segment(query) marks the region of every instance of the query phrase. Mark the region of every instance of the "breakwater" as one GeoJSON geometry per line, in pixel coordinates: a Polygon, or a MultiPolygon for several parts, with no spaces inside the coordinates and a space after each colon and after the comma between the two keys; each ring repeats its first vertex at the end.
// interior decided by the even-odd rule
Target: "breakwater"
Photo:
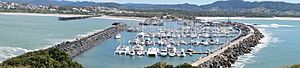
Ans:
{"type": "Polygon", "coordinates": [[[239,36],[238,36],[229,42],[226,43],[221,46],[215,51],[212,52],[212,53],[205,57],[200,58],[192,62],[191,65],[196,66],[200,68],[226,68],[231,67],[231,64],[235,63],[235,62],[238,58],[238,56],[243,55],[247,53],[250,53],[252,49],[252,47],[254,47],[261,42],[258,41],[264,37],[262,33],[256,28],[250,25],[246,25],[241,23],[229,23],[229,24],[234,26],[237,28],[239,28],[240,32],[239,36]]]}
{"type": "Polygon", "coordinates": [[[91,15],[89,16],[85,16],[71,17],[58,17],[58,20],[63,20],[61,21],[70,20],[83,19],[84,19],[92,17],[100,17],[102,15],[91,15]]]}
{"type": "Polygon", "coordinates": [[[95,46],[99,43],[105,40],[115,36],[117,34],[125,30],[126,30],[127,26],[128,25],[120,23],[104,30],[96,32],[85,37],[78,38],[74,41],[69,41],[63,42],[54,46],[54,48],[58,48],[59,49],[66,52],[69,56],[74,57],[79,54],[95,46]]]}

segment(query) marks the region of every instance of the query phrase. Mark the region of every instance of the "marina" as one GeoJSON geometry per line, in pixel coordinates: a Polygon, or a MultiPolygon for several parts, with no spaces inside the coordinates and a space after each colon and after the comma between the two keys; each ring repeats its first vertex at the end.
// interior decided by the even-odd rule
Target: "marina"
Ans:
{"type": "MultiPolygon", "coordinates": [[[[209,49],[204,49],[199,50],[200,45],[201,46],[206,47],[216,46],[217,47],[237,36],[240,31],[240,30],[228,24],[215,21],[214,22],[202,20],[188,20],[184,19],[173,21],[165,21],[161,19],[153,18],[151,18],[146,20],[142,23],[154,23],[158,22],[162,24],[164,24],[160,26],[147,24],[147,25],[139,23],[139,25],[131,25],[134,27],[130,27],[128,28],[135,29],[139,29],[139,31],[126,31],[129,32],[136,33],[136,35],[130,40],[122,40],[122,41],[118,43],[117,47],[115,49],[114,54],[120,55],[135,56],[146,56],[153,57],[151,56],[157,57],[155,56],[167,57],[165,56],[172,57],[184,57],[187,55],[193,56],[191,55],[196,54],[203,54],[207,55],[211,52],[209,51],[214,49],[215,48],[209,49]],[[127,41],[129,42],[127,43],[123,43],[127,41]]],[[[123,34],[119,34],[115,37],[119,37],[123,34]]]]}
{"type": "MultiPolygon", "coordinates": [[[[95,45],[94,48],[90,48],[89,50],[86,50],[82,53],[75,56],[74,59],[88,68],[93,68],[101,66],[99,67],[123,67],[127,68],[138,67],[143,67],[160,61],[167,62],[171,64],[175,64],[190,63],[196,59],[199,59],[199,57],[204,57],[212,54],[214,51],[225,43],[236,38],[239,34],[240,30],[233,27],[228,27],[228,25],[217,25],[222,27],[217,28],[209,24],[203,25],[203,29],[197,26],[192,26],[193,23],[187,24],[186,25],[182,24],[182,21],[164,21],[164,26],[144,25],[138,25],[139,21],[110,20],[108,21],[100,19],[104,21],[102,26],[107,26],[111,27],[114,22],[120,22],[125,23],[132,27],[128,28],[133,28],[135,27],[140,28],[138,32],[130,32],[126,30],[112,36],[106,40],[104,40],[100,43],[95,45]],[[129,43],[129,41],[133,41],[136,39],[137,43],[129,43]],[[217,38],[220,44],[213,44],[213,42],[217,42],[217,38]],[[100,62],[102,64],[96,64],[100,61],[108,61],[106,62],[100,62]],[[115,66],[110,64],[117,64],[120,66],[115,66]],[[222,32],[221,29],[225,29],[222,32]],[[121,51],[115,51],[119,49],[121,51]],[[113,59],[115,61],[109,61],[113,59]],[[136,66],[132,66],[133,63],[136,66]],[[197,30],[200,31],[202,32],[197,32],[197,30]]],[[[77,22],[75,24],[80,24],[80,22],[88,20],[92,22],[97,22],[95,18],[90,18],[86,20],[75,20],[70,22],[77,22]]],[[[99,26],[93,24],[101,25],[97,23],[91,23],[86,27],[93,25],[94,29],[99,26]]],[[[56,20],[56,17],[50,17],[49,20],[56,20]]],[[[70,23],[58,23],[63,24],[71,25],[70,23]]],[[[67,22],[69,21],[58,21],[61,22],[67,22]]],[[[221,22],[211,22],[216,23],[223,23],[221,22]]],[[[45,17],[40,17],[38,18],[42,19],[45,17]]],[[[43,24],[42,22],[38,24],[43,24]]],[[[84,25],[90,23],[85,23],[84,25]]],[[[85,35],[87,36],[91,34],[85,35]]],[[[68,30],[71,31],[72,29],[68,30]]],[[[108,28],[102,28],[107,29],[108,28]]]]}

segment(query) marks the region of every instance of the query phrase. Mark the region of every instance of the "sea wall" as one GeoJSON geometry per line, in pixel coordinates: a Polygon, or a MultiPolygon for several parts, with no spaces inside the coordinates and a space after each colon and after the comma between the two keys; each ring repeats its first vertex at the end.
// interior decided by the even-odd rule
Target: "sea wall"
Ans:
{"type": "Polygon", "coordinates": [[[240,35],[226,44],[223,45],[218,48],[219,52],[217,52],[211,53],[214,55],[209,55],[205,57],[201,58],[195,62],[192,62],[192,65],[201,68],[227,68],[231,67],[231,64],[235,63],[235,62],[238,58],[238,56],[243,55],[252,51],[252,47],[254,47],[261,42],[258,41],[264,37],[262,33],[256,28],[250,25],[246,25],[241,23],[230,23],[230,24],[235,26],[241,30],[240,35]],[[208,60],[205,60],[206,59],[208,60]]]}
{"type": "Polygon", "coordinates": [[[115,36],[117,34],[123,31],[127,28],[127,25],[125,24],[118,24],[104,30],[96,32],[85,37],[78,38],[74,41],[68,41],[55,45],[54,48],[57,48],[61,50],[66,52],[69,56],[74,57],[79,54],[97,45],[98,43],[103,42],[103,41],[115,36]]]}

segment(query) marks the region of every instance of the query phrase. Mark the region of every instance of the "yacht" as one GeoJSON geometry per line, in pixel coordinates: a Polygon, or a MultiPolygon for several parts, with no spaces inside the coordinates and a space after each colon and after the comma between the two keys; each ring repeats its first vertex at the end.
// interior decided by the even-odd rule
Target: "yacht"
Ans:
{"type": "Polygon", "coordinates": [[[129,46],[121,46],[119,52],[120,55],[124,54],[125,56],[127,54],[130,49],[129,46]]]}
{"type": "Polygon", "coordinates": [[[133,56],[134,56],[136,52],[134,50],[130,50],[128,55],[133,56]]]}
{"type": "Polygon", "coordinates": [[[170,57],[174,57],[176,54],[176,47],[171,47],[173,46],[169,45],[167,47],[168,54],[170,57]]]}
{"type": "Polygon", "coordinates": [[[148,56],[154,56],[155,57],[158,53],[159,49],[158,48],[150,47],[152,48],[148,48],[147,53],[148,56]]]}
{"type": "Polygon", "coordinates": [[[177,52],[177,56],[180,57],[185,57],[186,55],[184,49],[182,48],[181,50],[177,52]]]}
{"type": "Polygon", "coordinates": [[[118,33],[115,37],[115,39],[120,39],[121,37],[120,33],[119,35],[118,33]]]}
{"type": "Polygon", "coordinates": [[[133,51],[135,51],[138,56],[143,56],[144,54],[144,47],[140,45],[136,45],[132,47],[133,51]]]}
{"type": "Polygon", "coordinates": [[[201,44],[202,42],[202,45],[208,46],[209,44],[210,46],[209,42],[202,40],[201,44]]]}
{"type": "Polygon", "coordinates": [[[119,54],[121,46],[120,45],[118,46],[117,47],[114,52],[114,54],[119,54]]]}
{"type": "Polygon", "coordinates": [[[194,52],[192,48],[191,47],[187,49],[187,52],[194,52]]]}
{"type": "Polygon", "coordinates": [[[164,56],[163,57],[168,55],[167,48],[166,47],[162,47],[164,48],[160,49],[160,53],[159,51],[160,56],[164,56]]]}

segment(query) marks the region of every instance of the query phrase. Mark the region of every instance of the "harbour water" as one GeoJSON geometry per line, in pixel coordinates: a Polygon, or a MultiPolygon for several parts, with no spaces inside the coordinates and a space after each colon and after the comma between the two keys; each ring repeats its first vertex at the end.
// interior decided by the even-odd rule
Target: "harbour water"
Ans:
{"type": "MultiPolygon", "coordinates": [[[[67,40],[71,40],[75,38],[86,34],[95,30],[103,29],[110,26],[113,22],[120,21],[124,22],[127,24],[137,24],[137,21],[123,20],[100,19],[92,18],[79,20],[65,21],[58,21],[57,17],[43,16],[27,16],[17,15],[19,16],[11,15],[0,15],[0,59],[1,61],[9,57],[19,55],[25,52],[48,47],[67,40]]],[[[286,65],[300,63],[300,55],[299,44],[300,44],[299,40],[300,34],[298,34],[300,31],[300,20],[231,20],[234,21],[256,24],[262,24],[256,26],[261,30],[267,35],[266,39],[262,41],[264,43],[257,46],[252,53],[241,56],[237,63],[233,65],[238,68],[242,67],[249,68],[274,68],[286,65]]],[[[118,43],[116,41],[120,41],[124,43],[129,43],[125,40],[132,40],[136,33],[132,33],[122,32],[122,38],[119,40],[111,39],[107,40],[93,48],[89,50],[74,58],[78,62],[82,64],[87,68],[127,68],[143,67],[156,62],[161,61],[167,62],[171,64],[188,63],[200,57],[202,55],[193,55],[192,57],[186,56],[188,57],[143,57],[133,56],[135,57],[115,55],[114,56],[113,52],[118,43]]],[[[199,50],[205,50],[204,48],[199,50]]]]}
{"type": "MultiPolygon", "coordinates": [[[[75,60],[84,65],[84,67],[89,68],[95,68],[99,67],[108,68],[134,68],[139,67],[137,68],[142,68],[151,64],[153,64],[157,62],[167,62],[167,63],[175,65],[185,63],[189,63],[194,60],[197,59],[202,56],[207,56],[204,54],[201,55],[193,54],[193,56],[177,57],[164,57],[156,56],[158,57],[138,56],[133,56],[119,55],[113,54],[113,53],[118,45],[119,43],[117,42],[121,42],[121,44],[125,45],[129,45],[128,42],[129,40],[133,40],[139,32],[133,32],[133,33],[124,31],[126,32],[124,32],[121,33],[122,38],[120,40],[112,39],[114,38],[104,41],[103,43],[99,44],[94,48],[91,49],[76,57],[75,56],[75,60]]],[[[175,22],[167,22],[163,25],[165,26],[143,26],[144,32],[158,32],[159,29],[178,29],[180,26],[175,22]]],[[[190,45],[186,46],[182,45],[181,46],[177,46],[178,51],[180,47],[181,48],[184,48],[185,50],[192,46],[193,50],[199,52],[207,52],[208,48],[210,50],[212,50],[217,47],[218,47],[218,45],[204,46],[202,45],[198,46],[190,45]]],[[[225,42],[232,39],[234,37],[222,37],[224,38],[220,38],[220,42],[225,42]]],[[[152,47],[156,47],[159,48],[161,47],[156,44],[156,46],[144,46],[144,50],[145,49],[152,47]]],[[[193,39],[199,41],[206,38],[201,38],[197,39],[193,39]]],[[[183,39],[188,42],[192,39],[183,39]]],[[[158,40],[156,39],[155,39],[153,40],[158,40]]]]}

